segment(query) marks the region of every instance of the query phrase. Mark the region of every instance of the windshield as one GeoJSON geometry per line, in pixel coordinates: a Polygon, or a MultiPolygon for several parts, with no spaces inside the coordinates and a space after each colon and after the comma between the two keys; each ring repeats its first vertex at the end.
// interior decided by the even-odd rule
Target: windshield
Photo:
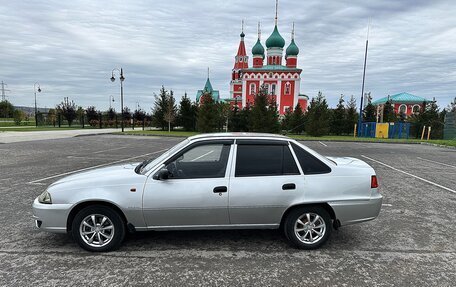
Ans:
{"type": "Polygon", "coordinates": [[[186,139],[174,146],[170,149],[166,151],[161,155],[158,158],[141,163],[145,165],[140,168],[140,174],[144,174],[148,172],[149,171],[161,161],[165,159],[165,158],[179,150],[189,143],[189,141],[190,140],[186,139]]]}

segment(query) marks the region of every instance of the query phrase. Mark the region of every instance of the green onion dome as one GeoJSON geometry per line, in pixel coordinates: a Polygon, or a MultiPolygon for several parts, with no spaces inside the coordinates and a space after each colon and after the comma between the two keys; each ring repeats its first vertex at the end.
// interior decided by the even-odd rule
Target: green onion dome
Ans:
{"type": "Polygon", "coordinates": [[[285,41],[278,31],[277,26],[276,24],[272,33],[266,41],[266,47],[269,48],[275,47],[282,48],[285,46],[285,41]]]}
{"type": "Polygon", "coordinates": [[[254,46],[253,46],[252,50],[252,54],[255,55],[264,55],[265,50],[260,41],[260,40],[259,38],[254,46]]]}
{"type": "Polygon", "coordinates": [[[296,44],[295,45],[294,39],[292,39],[290,44],[287,48],[286,51],[286,55],[294,56],[298,55],[299,51],[299,49],[296,44]]]}

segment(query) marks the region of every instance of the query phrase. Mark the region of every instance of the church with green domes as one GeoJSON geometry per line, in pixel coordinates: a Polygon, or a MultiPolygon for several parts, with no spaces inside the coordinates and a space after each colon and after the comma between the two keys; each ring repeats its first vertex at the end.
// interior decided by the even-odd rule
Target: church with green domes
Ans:
{"type": "Polygon", "coordinates": [[[294,38],[294,24],[292,29],[291,38],[284,55],[285,40],[281,35],[278,28],[277,3],[274,29],[271,34],[265,41],[266,50],[262,43],[261,38],[260,26],[258,23],[258,38],[251,51],[252,57],[252,66],[249,66],[249,57],[247,54],[244,40],[245,36],[244,31],[241,32],[239,46],[232,71],[230,86],[230,102],[240,108],[253,105],[255,96],[263,86],[272,101],[275,101],[279,114],[285,114],[288,109],[293,110],[298,103],[304,111],[307,109],[307,96],[300,94],[300,75],[302,70],[297,67],[297,58],[299,53],[299,49],[294,38]]]}

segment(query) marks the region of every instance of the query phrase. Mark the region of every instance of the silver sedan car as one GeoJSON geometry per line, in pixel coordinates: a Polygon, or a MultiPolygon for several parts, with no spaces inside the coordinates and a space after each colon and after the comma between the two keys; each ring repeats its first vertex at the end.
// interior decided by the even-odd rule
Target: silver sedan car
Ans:
{"type": "Polygon", "coordinates": [[[134,164],[128,164],[95,169],[63,178],[52,184],[33,202],[33,216],[37,227],[46,231],[60,233],[70,233],[81,247],[90,251],[107,251],[116,249],[120,246],[127,232],[154,230],[240,229],[282,229],[292,245],[304,249],[316,249],[326,242],[333,228],[374,219],[380,212],[382,197],[378,191],[378,181],[374,170],[367,163],[355,158],[325,157],[294,140],[284,136],[265,134],[243,133],[197,135],[184,140],[157,158],[134,164]]]}

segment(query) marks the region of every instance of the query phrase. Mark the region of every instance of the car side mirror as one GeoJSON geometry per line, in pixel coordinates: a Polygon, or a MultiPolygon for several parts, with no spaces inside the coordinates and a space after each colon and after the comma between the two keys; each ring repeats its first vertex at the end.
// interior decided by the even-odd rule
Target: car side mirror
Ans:
{"type": "Polygon", "coordinates": [[[160,170],[156,173],[154,174],[153,179],[158,180],[165,180],[169,178],[169,174],[170,174],[168,170],[166,169],[162,169],[160,170]]]}

